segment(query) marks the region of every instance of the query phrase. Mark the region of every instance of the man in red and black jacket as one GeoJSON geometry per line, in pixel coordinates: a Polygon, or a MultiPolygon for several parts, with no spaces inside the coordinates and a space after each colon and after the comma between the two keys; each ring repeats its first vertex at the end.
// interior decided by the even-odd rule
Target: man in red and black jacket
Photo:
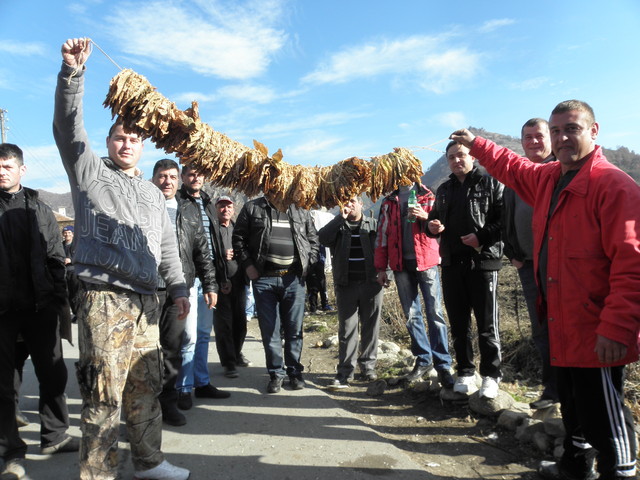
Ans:
{"type": "Polygon", "coordinates": [[[377,280],[382,286],[388,286],[387,268],[390,268],[393,272],[411,340],[411,350],[416,359],[413,370],[406,378],[409,382],[418,380],[434,367],[437,371],[442,388],[452,388],[453,380],[450,372],[451,364],[451,357],[448,350],[448,331],[442,311],[442,298],[438,267],[439,261],[438,245],[435,239],[428,237],[426,233],[428,215],[433,206],[435,198],[432,192],[423,185],[417,183],[401,187],[385,198],[380,208],[375,254],[375,267],[378,273],[377,280]],[[428,332],[423,319],[422,308],[420,302],[419,291],[421,291],[425,302],[428,332]],[[419,206],[409,208],[408,201],[411,191],[415,192],[419,206]]]}

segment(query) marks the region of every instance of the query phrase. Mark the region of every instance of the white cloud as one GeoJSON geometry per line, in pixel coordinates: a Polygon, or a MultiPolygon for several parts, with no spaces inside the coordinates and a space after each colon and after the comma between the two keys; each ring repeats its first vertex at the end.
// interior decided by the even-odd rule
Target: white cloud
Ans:
{"type": "MultiPolygon", "coordinates": [[[[332,151],[335,147],[342,139],[334,137],[328,137],[321,139],[316,138],[289,147],[285,153],[289,157],[296,160],[291,160],[296,163],[301,163],[301,159],[309,161],[312,163],[318,163],[318,157],[325,155],[327,151],[332,151]]],[[[334,162],[342,159],[335,159],[334,162]]]]}
{"type": "Polygon", "coordinates": [[[331,126],[342,125],[356,119],[366,117],[366,114],[356,113],[347,113],[340,112],[336,113],[328,113],[313,115],[288,122],[282,122],[267,124],[257,129],[255,133],[258,134],[272,137],[284,134],[289,134],[294,131],[296,132],[306,131],[331,126]]]}
{"type": "Polygon", "coordinates": [[[398,40],[373,42],[348,48],[333,55],[328,61],[321,65],[313,72],[304,77],[302,81],[314,84],[336,84],[349,82],[359,79],[376,77],[386,75],[403,82],[412,81],[424,89],[436,93],[443,93],[454,89],[463,81],[474,77],[480,68],[480,54],[470,51],[465,47],[450,47],[446,42],[450,35],[434,36],[423,36],[418,35],[398,40]]]}
{"type": "Polygon", "coordinates": [[[231,86],[223,87],[218,92],[218,96],[222,98],[265,104],[272,102],[277,96],[275,92],[268,87],[253,85],[233,85],[231,86]]]}
{"type": "Polygon", "coordinates": [[[178,105],[187,104],[184,108],[188,108],[192,101],[197,101],[199,104],[210,103],[214,102],[218,100],[218,95],[214,93],[209,94],[201,92],[183,92],[172,97],[172,101],[178,105]]]}
{"type": "Polygon", "coordinates": [[[46,54],[46,47],[44,44],[36,42],[33,43],[17,42],[9,40],[0,40],[0,52],[16,55],[25,56],[34,56],[32,55],[43,56],[46,54]]]}
{"type": "Polygon", "coordinates": [[[435,116],[436,122],[440,125],[449,127],[453,129],[464,128],[468,123],[464,114],[460,112],[445,112],[435,116]]]}
{"type": "Polygon", "coordinates": [[[514,83],[511,83],[511,88],[517,90],[535,90],[540,88],[544,86],[550,82],[550,78],[542,76],[544,77],[537,77],[514,83]]]}
{"type": "Polygon", "coordinates": [[[84,0],[81,2],[77,2],[69,3],[66,8],[71,13],[75,15],[81,16],[86,14],[89,8],[96,5],[103,3],[103,0],[84,0]]]}
{"type": "Polygon", "coordinates": [[[273,57],[283,46],[287,40],[287,34],[277,26],[283,14],[283,0],[250,1],[239,4],[212,0],[185,1],[175,0],[171,1],[156,1],[143,4],[124,3],[114,6],[112,15],[107,18],[110,34],[117,38],[121,49],[126,53],[137,57],[146,58],[158,64],[190,69],[200,74],[229,79],[247,79],[261,75],[267,68],[273,57]]]}
{"type": "Polygon", "coordinates": [[[515,20],[506,18],[502,19],[496,19],[485,22],[479,29],[479,33],[488,33],[493,31],[499,28],[510,25],[515,23],[515,20]]]}

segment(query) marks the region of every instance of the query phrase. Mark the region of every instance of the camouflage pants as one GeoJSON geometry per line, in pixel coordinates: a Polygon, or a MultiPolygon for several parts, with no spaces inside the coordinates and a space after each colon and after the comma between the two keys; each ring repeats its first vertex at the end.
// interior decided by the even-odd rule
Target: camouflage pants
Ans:
{"type": "Polygon", "coordinates": [[[112,480],[118,477],[118,440],[121,408],[124,412],[134,467],[138,471],[155,467],[163,461],[161,449],[162,418],[158,397],[162,383],[162,364],[158,329],[159,307],[156,295],[142,295],[129,291],[86,285],[79,296],[78,321],[80,359],[77,365],[77,374],[83,401],[81,416],[82,438],[80,452],[80,480],[112,480]]]}

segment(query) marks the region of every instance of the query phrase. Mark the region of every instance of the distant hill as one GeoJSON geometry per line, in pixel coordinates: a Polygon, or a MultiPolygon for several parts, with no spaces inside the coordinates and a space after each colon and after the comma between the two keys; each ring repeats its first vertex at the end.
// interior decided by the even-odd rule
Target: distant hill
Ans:
{"type": "Polygon", "coordinates": [[[40,199],[46,203],[53,211],[71,218],[75,218],[75,214],[72,201],[71,193],[69,192],[61,194],[49,192],[39,189],[38,191],[40,199]]]}
{"type": "MultiPolygon", "coordinates": [[[[615,150],[603,148],[604,153],[609,161],[630,175],[636,182],[640,184],[640,155],[624,147],[619,147],[615,150]]],[[[438,186],[445,181],[451,173],[448,166],[444,154],[425,172],[421,182],[435,192],[438,186]]],[[[75,215],[70,192],[62,194],[51,193],[43,190],[39,190],[40,197],[56,212],[62,213],[74,219],[75,215]]],[[[523,154],[519,138],[486,131],[481,128],[468,127],[474,134],[489,139],[518,153],[523,154]]],[[[221,195],[230,195],[234,200],[237,214],[248,198],[241,193],[216,188],[209,185],[204,188],[214,199],[221,195]]],[[[373,204],[369,199],[365,199],[364,208],[367,214],[372,214],[377,217],[382,199],[373,204]]],[[[335,208],[329,211],[335,214],[339,211],[335,208]]]]}
{"type": "MultiPolygon", "coordinates": [[[[640,155],[632,151],[625,147],[619,147],[615,150],[603,148],[603,151],[609,161],[627,173],[638,183],[640,183],[640,155]]],[[[435,191],[440,184],[447,180],[451,173],[444,155],[442,155],[425,173],[421,181],[432,190],[435,191]]],[[[521,155],[524,154],[521,145],[520,139],[513,137],[487,131],[481,128],[468,127],[471,132],[475,135],[483,137],[493,141],[499,145],[506,147],[521,155]]]]}

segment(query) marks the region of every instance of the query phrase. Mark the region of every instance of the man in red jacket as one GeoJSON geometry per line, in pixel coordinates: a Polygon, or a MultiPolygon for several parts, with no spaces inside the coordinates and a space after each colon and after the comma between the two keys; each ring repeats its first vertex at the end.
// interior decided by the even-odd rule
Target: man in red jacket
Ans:
{"type": "Polygon", "coordinates": [[[570,100],[561,103],[553,109],[549,122],[553,150],[559,162],[535,164],[466,130],[455,131],[450,138],[467,146],[488,172],[513,189],[527,202],[533,205],[534,265],[539,292],[538,311],[548,321],[551,364],[558,367],[557,383],[566,435],[561,462],[542,462],[539,471],[545,478],[591,479],[596,477],[592,457],[595,448],[600,480],[636,477],[636,444],[632,415],[624,405],[623,382],[625,365],[637,361],[640,334],[640,188],[630,177],[607,161],[600,147],[595,144],[599,128],[591,107],[582,101],[570,100]]]}

